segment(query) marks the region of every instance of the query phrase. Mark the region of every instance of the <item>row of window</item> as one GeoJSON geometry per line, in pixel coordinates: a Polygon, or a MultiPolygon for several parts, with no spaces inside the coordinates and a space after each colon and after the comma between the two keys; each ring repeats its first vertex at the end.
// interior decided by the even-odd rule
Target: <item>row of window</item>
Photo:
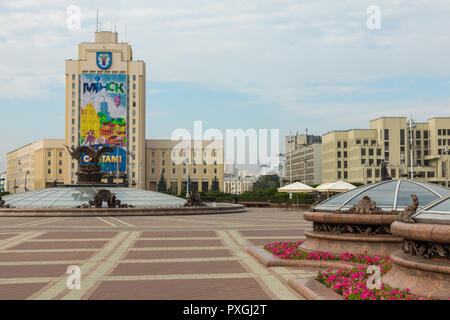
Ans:
{"type": "MultiPolygon", "coordinates": [[[[152,174],[154,174],[156,173],[156,169],[154,168],[152,168],[151,171],[152,174]]],[[[172,174],[176,174],[176,168],[172,168],[172,174]]],[[[197,168],[193,168],[193,174],[197,174],[197,168]]],[[[207,168],[204,168],[203,170],[203,174],[207,174],[207,168]]],[[[166,172],[166,168],[162,168],[162,173],[165,174],[166,172]]],[[[217,168],[214,168],[213,170],[214,174],[217,174],[217,168]]],[[[186,168],[183,168],[183,174],[186,174],[186,168]]]]}

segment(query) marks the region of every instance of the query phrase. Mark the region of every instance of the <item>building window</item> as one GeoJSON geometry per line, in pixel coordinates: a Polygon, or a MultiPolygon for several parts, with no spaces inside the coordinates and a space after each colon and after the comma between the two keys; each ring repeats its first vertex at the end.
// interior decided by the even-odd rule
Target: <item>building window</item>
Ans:
{"type": "Polygon", "coordinates": [[[421,132],[422,131],[418,130],[416,132],[416,139],[420,139],[421,137],[421,132]]]}
{"type": "Polygon", "coordinates": [[[172,170],[172,174],[176,174],[176,169],[174,167],[172,170]]]}
{"type": "Polygon", "coordinates": [[[72,80],[75,80],[75,74],[72,74],[72,80]]]}
{"type": "Polygon", "coordinates": [[[357,139],[356,142],[357,146],[359,144],[361,144],[361,140],[359,139],[357,139]]]}
{"type": "Polygon", "coordinates": [[[136,75],[133,75],[133,81],[137,80],[136,79],[136,75]]]}
{"type": "Polygon", "coordinates": [[[369,156],[373,156],[374,152],[373,154],[373,150],[371,147],[369,150],[369,156]]]}
{"type": "Polygon", "coordinates": [[[337,163],[337,167],[340,168],[341,168],[341,161],[338,161],[337,163]]]}
{"type": "Polygon", "coordinates": [[[341,143],[339,140],[337,143],[337,148],[341,148],[341,143]]]}
{"type": "Polygon", "coordinates": [[[400,143],[401,145],[405,145],[405,131],[406,130],[402,129],[400,131],[400,143]]]}
{"type": "Polygon", "coordinates": [[[337,155],[338,158],[341,157],[341,152],[339,151],[338,150],[337,155]]]}
{"type": "Polygon", "coordinates": [[[366,154],[366,149],[362,148],[361,151],[361,156],[365,156],[366,154]]]}
{"type": "Polygon", "coordinates": [[[384,129],[384,140],[389,140],[389,129],[384,129]]]}

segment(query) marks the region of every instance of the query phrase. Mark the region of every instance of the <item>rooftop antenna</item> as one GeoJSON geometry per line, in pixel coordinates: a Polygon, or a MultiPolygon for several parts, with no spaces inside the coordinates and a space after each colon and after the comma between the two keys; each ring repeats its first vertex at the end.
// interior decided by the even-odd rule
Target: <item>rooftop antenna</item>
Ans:
{"type": "Polygon", "coordinates": [[[127,26],[125,23],[125,42],[127,43],[128,42],[127,39],[127,26]]]}
{"type": "Polygon", "coordinates": [[[96,26],[96,32],[99,32],[99,11],[97,8],[96,26]]]}

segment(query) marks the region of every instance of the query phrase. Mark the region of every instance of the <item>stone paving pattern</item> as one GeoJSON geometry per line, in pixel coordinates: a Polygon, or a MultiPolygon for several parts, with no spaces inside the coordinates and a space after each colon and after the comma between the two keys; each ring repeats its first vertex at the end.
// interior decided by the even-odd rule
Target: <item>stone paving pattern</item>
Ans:
{"type": "Polygon", "coordinates": [[[304,231],[312,229],[312,224],[302,219],[302,211],[282,211],[278,209],[250,209],[246,212],[233,214],[188,216],[102,217],[64,217],[42,218],[34,217],[0,218],[0,299],[199,299],[304,299],[286,283],[291,278],[306,278],[316,275],[317,271],[305,268],[265,267],[245,251],[248,246],[260,246],[275,241],[304,239],[304,231]],[[66,285],[67,277],[66,270],[69,265],[78,265],[81,269],[81,290],[69,290],[66,285]]]}

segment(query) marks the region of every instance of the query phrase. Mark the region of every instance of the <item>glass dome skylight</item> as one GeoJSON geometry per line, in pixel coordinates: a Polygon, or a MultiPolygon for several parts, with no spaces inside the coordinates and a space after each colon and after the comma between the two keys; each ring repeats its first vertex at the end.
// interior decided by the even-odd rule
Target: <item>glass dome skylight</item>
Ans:
{"type": "Polygon", "coordinates": [[[413,217],[416,222],[429,223],[446,224],[450,224],[450,194],[447,197],[437,200],[424,207],[423,209],[418,211],[413,217]]]}
{"type": "MultiPolygon", "coordinates": [[[[179,207],[184,205],[185,200],[177,197],[161,193],[138,189],[132,189],[124,187],[117,187],[69,186],[67,187],[59,187],[21,193],[2,197],[6,203],[16,208],[73,208],[87,203],[94,198],[95,194],[100,190],[105,189],[110,191],[115,194],[117,198],[124,204],[132,205],[136,207],[179,207]]],[[[106,208],[106,202],[102,205],[106,208]]]]}
{"type": "Polygon", "coordinates": [[[417,194],[419,201],[419,209],[434,201],[442,198],[450,194],[450,189],[433,184],[407,180],[389,180],[367,185],[339,194],[317,205],[314,209],[318,211],[327,211],[344,210],[348,209],[359,202],[365,196],[369,196],[371,199],[376,201],[376,206],[386,211],[395,210],[402,210],[412,203],[411,194],[417,194]]]}

